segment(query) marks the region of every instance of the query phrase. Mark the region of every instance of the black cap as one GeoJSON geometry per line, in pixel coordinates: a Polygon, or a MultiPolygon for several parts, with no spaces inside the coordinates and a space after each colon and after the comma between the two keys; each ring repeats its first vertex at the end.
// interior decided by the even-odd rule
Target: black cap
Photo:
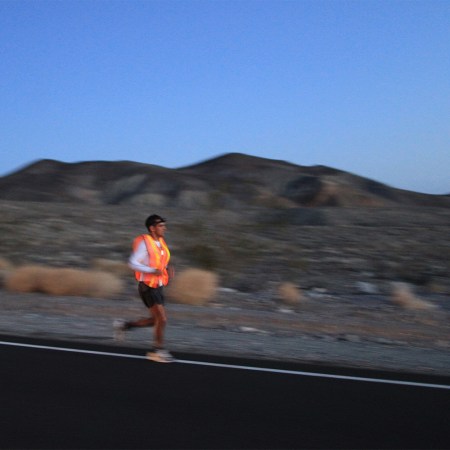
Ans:
{"type": "Polygon", "coordinates": [[[165,223],[166,221],[165,219],[158,215],[154,214],[148,217],[145,222],[145,225],[147,229],[151,226],[153,226],[160,223],[165,223]]]}

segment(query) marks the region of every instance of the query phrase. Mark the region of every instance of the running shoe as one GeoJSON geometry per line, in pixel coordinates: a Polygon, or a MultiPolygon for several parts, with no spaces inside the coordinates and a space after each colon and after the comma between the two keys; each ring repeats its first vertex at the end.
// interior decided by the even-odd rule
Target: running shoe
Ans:
{"type": "Polygon", "coordinates": [[[174,360],[173,356],[167,350],[163,349],[157,349],[149,352],[148,352],[146,356],[149,360],[157,362],[168,363],[173,362],[174,360]]]}
{"type": "Polygon", "coordinates": [[[121,319],[117,319],[113,321],[114,335],[114,339],[119,341],[123,341],[125,337],[125,331],[128,329],[126,321],[121,319]]]}

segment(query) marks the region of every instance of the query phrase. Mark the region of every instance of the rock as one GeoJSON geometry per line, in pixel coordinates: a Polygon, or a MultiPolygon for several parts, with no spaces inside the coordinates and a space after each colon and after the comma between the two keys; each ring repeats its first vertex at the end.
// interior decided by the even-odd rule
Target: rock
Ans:
{"type": "Polygon", "coordinates": [[[375,284],[367,282],[358,281],[357,283],[356,281],[356,287],[358,291],[359,292],[365,294],[379,294],[379,290],[377,286],[375,284]]]}

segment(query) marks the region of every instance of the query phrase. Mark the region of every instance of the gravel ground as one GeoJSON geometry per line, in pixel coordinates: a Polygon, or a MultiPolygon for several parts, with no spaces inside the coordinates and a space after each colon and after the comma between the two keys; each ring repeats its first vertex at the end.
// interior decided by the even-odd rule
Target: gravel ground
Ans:
{"type": "MultiPolygon", "coordinates": [[[[168,304],[167,347],[174,352],[189,352],[332,365],[444,375],[450,375],[450,311],[448,297],[437,296],[427,299],[436,307],[428,311],[404,311],[392,305],[381,296],[357,296],[335,297],[325,295],[310,299],[293,309],[269,303],[255,308],[256,301],[247,294],[224,290],[218,294],[215,302],[205,306],[195,306],[168,304]]],[[[0,290],[0,334],[47,338],[66,341],[90,342],[118,346],[131,346],[145,350],[151,345],[151,329],[138,329],[127,333],[124,340],[115,340],[112,323],[115,318],[137,318],[145,315],[145,309],[137,297],[108,300],[76,297],[52,297],[40,294],[16,294],[0,290]]]]}

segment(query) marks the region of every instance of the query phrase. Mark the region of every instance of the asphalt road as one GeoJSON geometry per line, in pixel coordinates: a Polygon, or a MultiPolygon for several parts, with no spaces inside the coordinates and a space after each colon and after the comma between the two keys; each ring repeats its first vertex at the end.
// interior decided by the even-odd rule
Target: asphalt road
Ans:
{"type": "Polygon", "coordinates": [[[93,346],[69,343],[65,345],[83,352],[44,348],[39,346],[64,347],[64,343],[46,342],[2,336],[0,346],[1,363],[0,370],[0,447],[4,449],[29,448],[63,449],[114,448],[200,448],[204,449],[225,448],[392,448],[450,448],[450,379],[401,374],[347,371],[338,368],[308,367],[287,364],[250,361],[177,354],[178,362],[167,365],[144,360],[142,350],[93,346]],[[7,345],[16,342],[35,347],[7,345]]]}

